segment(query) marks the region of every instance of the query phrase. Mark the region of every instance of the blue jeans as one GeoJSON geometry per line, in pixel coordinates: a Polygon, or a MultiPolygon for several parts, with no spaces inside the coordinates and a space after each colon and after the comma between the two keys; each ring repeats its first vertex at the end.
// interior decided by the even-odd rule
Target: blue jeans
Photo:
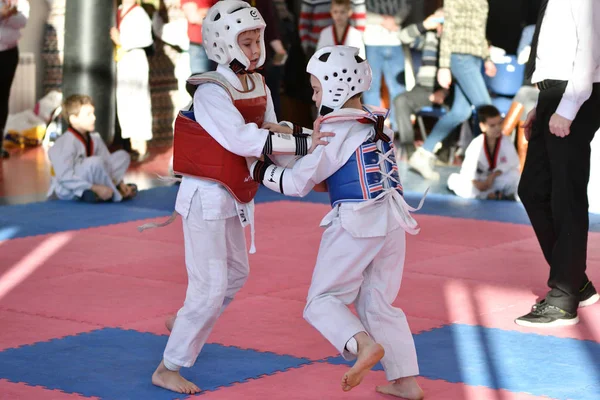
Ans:
{"type": "Polygon", "coordinates": [[[209,59],[202,45],[193,43],[190,43],[189,52],[191,73],[193,74],[202,73],[216,69],[215,63],[209,59]]]}
{"type": "Polygon", "coordinates": [[[379,107],[381,104],[381,78],[383,74],[390,97],[389,102],[391,110],[390,117],[393,131],[397,131],[393,102],[396,97],[405,91],[405,85],[400,82],[401,75],[405,68],[405,62],[403,50],[401,46],[366,46],[366,57],[371,67],[373,79],[370,89],[364,93],[363,100],[366,105],[371,105],[379,107]]]}
{"type": "Polygon", "coordinates": [[[472,106],[478,107],[491,104],[491,99],[485,83],[482,71],[483,61],[481,58],[470,55],[462,54],[451,54],[451,70],[454,82],[454,100],[450,111],[438,121],[424,143],[423,148],[432,153],[438,142],[442,142],[452,131],[472,115],[472,106]]]}

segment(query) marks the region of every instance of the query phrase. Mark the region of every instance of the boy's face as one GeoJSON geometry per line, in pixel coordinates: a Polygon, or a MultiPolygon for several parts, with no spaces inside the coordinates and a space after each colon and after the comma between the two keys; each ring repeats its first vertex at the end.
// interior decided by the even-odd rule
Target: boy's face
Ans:
{"type": "Polygon", "coordinates": [[[322,96],[322,87],[318,79],[313,75],[311,75],[310,80],[311,86],[313,90],[313,94],[312,99],[314,101],[317,108],[318,110],[321,106],[322,96]]]}
{"type": "Polygon", "coordinates": [[[252,71],[256,69],[261,55],[261,38],[260,29],[243,32],[238,35],[238,44],[241,49],[246,56],[250,60],[250,64],[247,69],[248,71],[252,71]]]}
{"type": "Polygon", "coordinates": [[[344,5],[340,5],[332,3],[330,12],[335,25],[342,26],[347,25],[348,22],[352,14],[352,9],[344,5]]]}
{"type": "Polygon", "coordinates": [[[83,132],[93,132],[95,129],[95,119],[96,121],[95,113],[95,109],[93,105],[89,104],[87,104],[80,106],[82,107],[77,115],[73,115],[69,118],[71,126],[77,130],[83,132]]]}
{"type": "Polygon", "coordinates": [[[481,130],[485,133],[487,137],[494,139],[501,137],[502,133],[502,126],[503,120],[501,116],[498,116],[489,118],[483,123],[480,123],[481,130]]]}

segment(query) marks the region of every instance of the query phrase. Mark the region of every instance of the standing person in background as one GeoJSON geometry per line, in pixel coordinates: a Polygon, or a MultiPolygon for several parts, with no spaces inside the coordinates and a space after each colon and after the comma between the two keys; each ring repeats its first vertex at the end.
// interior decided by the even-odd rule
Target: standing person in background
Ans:
{"type": "Polygon", "coordinates": [[[331,16],[334,23],[321,31],[317,46],[317,50],[326,46],[343,45],[358,48],[359,52],[358,54],[362,59],[366,59],[365,47],[361,32],[350,25],[350,19],[352,15],[352,6],[350,0],[333,0],[331,3],[331,16]]]}
{"type": "Polygon", "coordinates": [[[21,36],[21,29],[25,27],[29,14],[30,7],[28,1],[24,0],[0,0],[0,160],[8,158],[10,154],[3,147],[4,130],[8,115],[10,91],[15,74],[19,59],[18,42],[21,36]]]}
{"type": "MultiPolygon", "coordinates": [[[[364,36],[364,41],[366,48],[366,56],[371,66],[373,73],[372,85],[369,90],[364,93],[364,104],[375,106],[381,106],[381,80],[383,75],[389,94],[389,104],[392,105],[393,99],[405,91],[405,87],[402,74],[405,68],[405,59],[401,41],[399,36],[401,25],[410,13],[412,7],[409,0],[367,0],[367,24],[364,36]]],[[[398,129],[395,118],[395,110],[391,108],[390,115],[391,127],[396,133],[398,129]]]]}
{"type": "Polygon", "coordinates": [[[148,155],[146,142],[152,139],[152,112],[149,82],[149,67],[146,50],[153,45],[152,30],[152,23],[147,13],[137,4],[136,0],[123,0],[122,4],[117,10],[117,26],[111,29],[110,34],[115,46],[115,61],[117,61],[117,83],[116,87],[117,113],[123,139],[131,139],[132,159],[139,162],[143,161],[148,155]]]}
{"type": "Polygon", "coordinates": [[[423,107],[435,105],[442,106],[448,94],[446,89],[439,87],[436,81],[438,60],[439,40],[442,31],[443,15],[443,9],[438,9],[435,13],[429,16],[422,22],[409,25],[401,30],[399,37],[403,44],[421,51],[422,63],[417,72],[416,79],[416,84],[410,91],[402,93],[394,99],[393,107],[395,112],[397,129],[396,146],[401,157],[409,157],[415,152],[415,133],[411,119],[411,115],[418,113],[423,107]]]}
{"type": "Polygon", "coordinates": [[[279,20],[275,4],[270,0],[246,0],[251,6],[256,8],[264,18],[266,24],[265,33],[266,57],[265,65],[262,73],[265,78],[266,83],[270,90],[277,118],[280,119],[282,114],[280,94],[281,90],[281,83],[284,73],[283,68],[287,59],[287,52],[283,44],[279,26],[279,20]]]}
{"type": "Polygon", "coordinates": [[[519,190],[519,195],[527,212],[545,258],[550,267],[547,284],[550,289],[545,298],[533,306],[531,312],[516,319],[518,325],[534,327],[548,327],[578,324],[578,307],[588,306],[598,301],[600,297],[586,274],[587,250],[589,223],[587,190],[590,172],[591,142],[600,125],[600,5],[597,0],[545,0],[542,4],[532,44],[532,49],[525,75],[540,89],[537,107],[529,113],[525,125],[525,135],[529,142],[519,190]]]}
{"type": "MultiPolygon", "coordinates": [[[[299,23],[299,30],[302,47],[306,56],[307,61],[315,51],[321,30],[328,26],[333,24],[330,13],[331,1],[315,0],[302,0],[301,11],[299,23]]],[[[353,12],[350,20],[355,28],[361,31],[365,31],[366,21],[366,10],[365,0],[352,0],[352,6],[353,12]]]]}
{"type": "Polygon", "coordinates": [[[215,4],[217,0],[181,0],[181,8],[185,15],[188,22],[188,37],[190,42],[189,51],[191,74],[196,74],[214,70],[217,66],[208,57],[202,44],[202,22],[211,6],[215,4]]]}
{"type": "Polygon", "coordinates": [[[451,110],[437,122],[434,128],[421,147],[410,158],[409,165],[426,179],[439,180],[439,173],[433,169],[436,159],[435,152],[438,146],[453,130],[472,115],[472,106],[478,107],[491,104],[491,99],[481,71],[485,64],[485,74],[493,77],[496,73],[496,68],[489,55],[489,46],[486,36],[486,28],[489,8],[487,0],[445,0],[444,5],[444,27],[440,44],[439,68],[437,74],[437,78],[441,87],[449,89],[453,79],[455,83],[454,98],[451,110]]]}

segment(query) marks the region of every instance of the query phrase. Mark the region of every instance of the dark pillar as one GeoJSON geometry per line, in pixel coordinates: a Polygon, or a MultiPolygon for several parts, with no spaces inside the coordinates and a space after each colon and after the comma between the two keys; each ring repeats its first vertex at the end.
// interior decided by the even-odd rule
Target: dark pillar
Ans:
{"type": "Polygon", "coordinates": [[[109,0],[67,0],[66,5],[63,80],[63,93],[64,97],[74,94],[86,94],[91,96],[95,102],[96,128],[107,144],[112,143],[114,135],[115,113],[113,44],[110,38],[110,28],[115,25],[115,13],[113,2],[109,0]]]}

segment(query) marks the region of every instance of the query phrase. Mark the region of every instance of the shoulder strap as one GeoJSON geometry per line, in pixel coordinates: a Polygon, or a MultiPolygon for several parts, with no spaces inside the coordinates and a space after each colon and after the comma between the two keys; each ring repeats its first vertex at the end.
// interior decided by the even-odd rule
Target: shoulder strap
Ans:
{"type": "Polygon", "coordinates": [[[220,74],[216,72],[213,71],[204,73],[192,75],[186,82],[186,91],[193,97],[197,87],[203,84],[207,83],[211,83],[216,84],[222,87],[229,95],[233,100],[232,92],[232,88],[229,82],[220,74]]]}

